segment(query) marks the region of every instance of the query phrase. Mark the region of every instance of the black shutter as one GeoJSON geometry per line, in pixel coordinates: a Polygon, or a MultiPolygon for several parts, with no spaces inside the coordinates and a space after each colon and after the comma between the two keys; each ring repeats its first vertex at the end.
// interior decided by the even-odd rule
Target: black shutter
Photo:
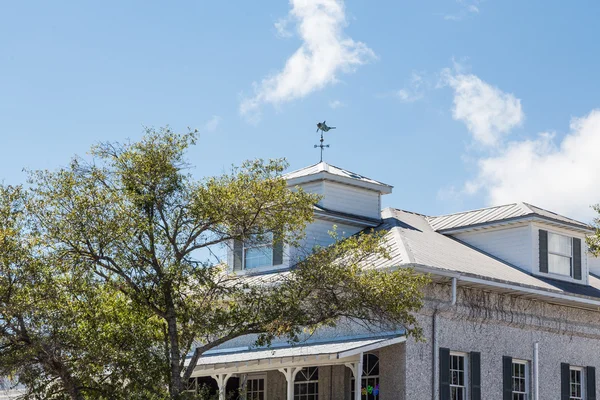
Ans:
{"type": "Polygon", "coordinates": [[[573,238],[573,265],[573,278],[579,280],[583,279],[582,278],[581,254],[581,239],[577,238],[573,238]]]}
{"type": "Polygon", "coordinates": [[[243,268],[243,242],[239,240],[234,240],[233,251],[233,270],[236,271],[241,271],[243,268]]]}
{"type": "Polygon", "coordinates": [[[502,360],[503,370],[503,400],[512,400],[513,385],[512,378],[512,357],[507,356],[503,356],[502,360]]]}
{"type": "Polygon", "coordinates": [[[570,365],[566,363],[561,363],[561,400],[569,400],[570,396],[570,365]]]}
{"type": "Polygon", "coordinates": [[[273,264],[274,266],[281,265],[283,262],[283,241],[282,234],[277,232],[274,236],[273,249],[273,264]]]}
{"type": "Polygon", "coordinates": [[[547,273],[548,271],[548,232],[540,229],[539,232],[539,268],[540,272],[547,273]]]}
{"type": "Polygon", "coordinates": [[[447,348],[439,348],[439,387],[440,393],[439,400],[450,400],[450,350],[447,348]]]}
{"type": "Polygon", "coordinates": [[[586,367],[586,390],[587,400],[596,400],[596,387],[595,368],[593,367],[588,367],[590,366],[586,367]]]}
{"type": "Polygon", "coordinates": [[[470,352],[470,396],[471,400],[481,400],[481,357],[479,352],[470,352]]]}

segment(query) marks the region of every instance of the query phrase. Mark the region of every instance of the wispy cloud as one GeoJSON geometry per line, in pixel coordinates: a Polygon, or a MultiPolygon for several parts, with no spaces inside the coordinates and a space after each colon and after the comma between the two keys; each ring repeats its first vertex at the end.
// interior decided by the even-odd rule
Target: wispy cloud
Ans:
{"type": "Polygon", "coordinates": [[[259,83],[254,83],[255,94],[242,100],[239,113],[253,121],[259,120],[260,108],[265,104],[277,105],[304,97],[315,91],[337,82],[339,74],[353,72],[355,68],[376,58],[374,52],[364,43],[355,41],[343,32],[347,24],[343,0],[290,0],[291,10],[287,18],[279,21],[276,28],[280,34],[287,32],[287,23],[296,23],[297,33],[303,42],[296,52],[289,57],[282,70],[265,78],[259,83]]]}
{"type": "Polygon", "coordinates": [[[446,20],[455,21],[459,21],[471,15],[479,14],[480,10],[480,6],[481,0],[456,0],[457,5],[458,3],[459,9],[457,12],[446,14],[442,17],[446,20]]]}
{"type": "Polygon", "coordinates": [[[346,106],[346,104],[339,100],[334,100],[329,102],[329,107],[333,109],[341,108],[346,106]]]}
{"type": "Polygon", "coordinates": [[[525,116],[521,106],[521,101],[512,94],[504,92],[498,88],[486,83],[474,74],[468,74],[445,68],[442,72],[442,82],[452,88],[454,92],[453,107],[453,119],[464,122],[477,143],[484,146],[494,146],[499,144],[503,136],[507,134],[514,128],[522,124],[525,116]]]}
{"type": "Polygon", "coordinates": [[[424,97],[426,91],[430,89],[431,85],[430,81],[426,78],[422,72],[412,72],[410,80],[407,86],[399,90],[395,93],[396,97],[400,99],[402,102],[411,103],[420,100],[424,97]]]}
{"type": "Polygon", "coordinates": [[[206,131],[213,132],[217,129],[221,121],[221,117],[217,115],[214,115],[205,123],[204,128],[206,131]]]}

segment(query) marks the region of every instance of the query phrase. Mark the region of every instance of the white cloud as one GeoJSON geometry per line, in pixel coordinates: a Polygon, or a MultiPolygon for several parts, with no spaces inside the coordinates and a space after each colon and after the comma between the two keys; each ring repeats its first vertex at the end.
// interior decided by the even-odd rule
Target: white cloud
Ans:
{"type": "Polygon", "coordinates": [[[423,74],[418,72],[413,72],[408,86],[397,91],[395,94],[402,102],[411,103],[419,100],[423,98],[426,90],[430,89],[430,82],[424,78],[423,74]]]}
{"type": "Polygon", "coordinates": [[[339,100],[332,100],[334,101],[330,101],[329,104],[330,108],[335,109],[343,107],[347,106],[346,105],[346,104],[339,100]]]}
{"type": "Polygon", "coordinates": [[[454,90],[453,118],[464,122],[477,143],[486,146],[494,146],[499,144],[503,136],[509,133],[511,129],[522,124],[525,117],[521,107],[521,101],[512,94],[505,93],[496,87],[492,86],[473,74],[455,73],[447,69],[442,72],[443,81],[454,90]]]}
{"type": "Polygon", "coordinates": [[[277,36],[281,37],[282,38],[287,38],[292,36],[292,33],[288,30],[287,25],[288,27],[289,19],[287,18],[282,18],[280,19],[274,23],[274,27],[275,27],[277,32],[277,36]]]}
{"type": "Polygon", "coordinates": [[[210,120],[209,120],[205,123],[204,128],[206,131],[213,132],[217,129],[221,121],[221,117],[217,115],[213,115],[210,120]]]}
{"type": "Polygon", "coordinates": [[[482,2],[479,0],[456,0],[460,8],[459,12],[444,15],[444,20],[458,21],[462,20],[468,16],[475,14],[479,14],[480,10],[479,5],[482,2]]]}
{"type": "Polygon", "coordinates": [[[600,203],[600,165],[598,153],[600,146],[600,109],[596,109],[584,117],[572,119],[570,126],[570,132],[557,144],[556,134],[540,133],[536,139],[509,143],[498,155],[481,158],[478,163],[479,172],[476,178],[465,185],[465,191],[472,193],[482,191],[486,196],[489,204],[503,204],[518,201],[525,201],[572,217],[589,221],[594,214],[589,205],[600,203]]]}
{"type": "Polygon", "coordinates": [[[352,72],[356,67],[366,63],[375,58],[374,52],[363,43],[356,41],[344,34],[343,30],[347,25],[343,0],[290,0],[291,10],[287,18],[279,21],[275,28],[280,32],[286,32],[287,21],[297,23],[297,31],[302,43],[296,52],[289,57],[281,71],[265,78],[259,83],[254,83],[255,91],[254,96],[243,99],[240,105],[240,113],[250,119],[256,121],[262,105],[267,104],[277,105],[304,97],[311,93],[337,81],[338,75],[343,72],[352,72]]]}

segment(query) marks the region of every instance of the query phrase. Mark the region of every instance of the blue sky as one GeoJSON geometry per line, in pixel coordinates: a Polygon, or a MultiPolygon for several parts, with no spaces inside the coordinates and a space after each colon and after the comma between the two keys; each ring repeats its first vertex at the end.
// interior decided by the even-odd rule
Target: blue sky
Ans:
{"type": "Polygon", "coordinates": [[[396,186],[393,194],[386,196],[383,204],[433,215],[522,200],[588,221],[593,215],[588,205],[600,202],[598,150],[600,146],[600,92],[598,43],[600,3],[595,2],[468,0],[391,1],[341,0],[283,0],[252,2],[109,2],[4,2],[0,8],[0,179],[9,184],[25,182],[24,168],[55,168],[65,164],[73,154],[84,154],[93,142],[139,139],[145,126],[200,129],[200,143],[189,153],[197,176],[218,174],[245,159],[286,157],[294,170],[318,161],[316,122],[325,119],[338,128],[326,139],[331,145],[324,157],[328,162],[396,186]]]}

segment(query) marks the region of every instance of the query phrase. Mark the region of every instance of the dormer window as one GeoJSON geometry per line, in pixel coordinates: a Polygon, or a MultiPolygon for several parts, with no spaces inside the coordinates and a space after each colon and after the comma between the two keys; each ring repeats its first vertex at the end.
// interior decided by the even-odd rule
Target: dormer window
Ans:
{"type": "Polygon", "coordinates": [[[279,240],[274,240],[274,236],[271,232],[260,236],[256,235],[251,235],[247,240],[243,241],[235,240],[233,244],[233,270],[236,271],[260,269],[279,266],[283,263],[283,243],[279,240]]]}
{"type": "Polygon", "coordinates": [[[543,230],[539,230],[539,272],[567,277],[578,280],[582,280],[581,243],[581,239],[567,236],[543,230]]]}
{"type": "Polygon", "coordinates": [[[548,232],[548,272],[568,276],[572,276],[572,244],[573,238],[550,232],[548,232]]]}
{"type": "Polygon", "coordinates": [[[254,235],[247,241],[243,245],[243,265],[244,269],[250,269],[271,266],[273,265],[273,235],[269,233],[261,239],[254,235]]]}

